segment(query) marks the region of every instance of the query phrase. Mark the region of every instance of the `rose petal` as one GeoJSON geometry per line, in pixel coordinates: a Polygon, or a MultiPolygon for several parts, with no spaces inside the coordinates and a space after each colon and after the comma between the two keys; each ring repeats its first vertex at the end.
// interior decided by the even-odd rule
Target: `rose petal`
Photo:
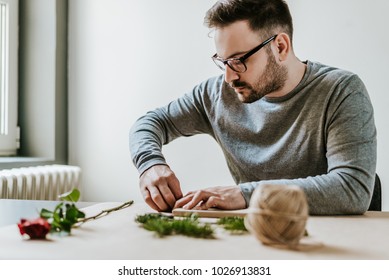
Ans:
{"type": "Polygon", "coordinates": [[[42,218],[36,218],[38,219],[31,220],[21,219],[20,223],[18,225],[19,230],[21,234],[22,235],[27,234],[30,238],[31,239],[45,239],[47,234],[50,230],[50,225],[47,220],[46,220],[42,218]]]}

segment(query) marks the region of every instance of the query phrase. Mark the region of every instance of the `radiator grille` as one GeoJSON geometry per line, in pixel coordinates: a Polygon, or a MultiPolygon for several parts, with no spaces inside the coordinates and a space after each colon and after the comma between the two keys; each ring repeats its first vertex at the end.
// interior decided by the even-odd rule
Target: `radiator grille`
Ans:
{"type": "Polygon", "coordinates": [[[22,168],[6,169],[0,171],[0,199],[16,199],[39,200],[58,200],[58,195],[67,192],[74,188],[80,189],[80,184],[81,170],[78,166],[60,165],[46,165],[44,166],[28,167],[22,168]]]}

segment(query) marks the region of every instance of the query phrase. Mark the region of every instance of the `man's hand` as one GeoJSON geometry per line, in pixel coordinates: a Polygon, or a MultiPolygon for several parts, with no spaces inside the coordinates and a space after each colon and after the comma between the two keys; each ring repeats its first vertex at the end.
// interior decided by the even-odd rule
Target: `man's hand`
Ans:
{"type": "Polygon", "coordinates": [[[214,187],[208,188],[201,190],[190,192],[182,198],[176,202],[174,208],[195,209],[205,210],[209,208],[217,208],[221,209],[230,210],[241,209],[246,208],[246,204],[243,196],[239,186],[232,186],[230,187],[214,187]]]}
{"type": "Polygon", "coordinates": [[[143,173],[140,178],[140,189],[144,199],[147,204],[152,208],[158,211],[167,211],[172,210],[175,204],[178,199],[182,198],[182,193],[179,181],[172,170],[168,166],[164,165],[155,165],[150,168],[143,173]]]}

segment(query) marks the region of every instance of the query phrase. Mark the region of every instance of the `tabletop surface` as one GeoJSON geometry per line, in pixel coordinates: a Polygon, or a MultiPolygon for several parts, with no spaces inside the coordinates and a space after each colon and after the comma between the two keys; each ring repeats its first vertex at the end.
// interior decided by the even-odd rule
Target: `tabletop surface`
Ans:
{"type": "MultiPolygon", "coordinates": [[[[263,245],[251,234],[234,235],[220,228],[216,229],[215,239],[202,239],[176,235],[161,238],[141,227],[134,221],[137,215],[153,212],[145,203],[134,203],[132,206],[112,213],[102,218],[84,224],[79,228],[73,230],[71,236],[58,237],[49,235],[48,240],[29,240],[21,236],[16,224],[3,223],[0,227],[0,259],[78,259],[103,260],[107,259],[148,260],[190,260],[215,259],[219,260],[250,259],[286,260],[325,259],[389,259],[389,212],[368,212],[363,215],[355,216],[310,216],[307,222],[307,230],[310,236],[302,238],[302,244],[309,244],[300,251],[281,249],[263,245]]],[[[95,215],[103,210],[118,206],[121,202],[108,202],[97,204],[83,208],[87,216],[95,215]]],[[[7,203],[0,200],[0,212],[3,206],[7,203]]]]}

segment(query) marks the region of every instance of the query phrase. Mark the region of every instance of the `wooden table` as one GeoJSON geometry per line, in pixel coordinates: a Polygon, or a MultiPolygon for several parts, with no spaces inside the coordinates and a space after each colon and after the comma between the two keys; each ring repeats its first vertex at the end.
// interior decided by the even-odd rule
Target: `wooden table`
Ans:
{"type": "MultiPolygon", "coordinates": [[[[216,239],[209,240],[192,238],[183,236],[171,236],[163,238],[156,237],[153,232],[147,231],[134,222],[136,215],[152,211],[145,203],[136,203],[129,207],[113,213],[100,219],[86,223],[73,231],[71,236],[61,237],[51,237],[47,240],[38,241],[27,240],[20,235],[16,224],[10,224],[0,227],[0,259],[16,260],[21,259],[36,259],[45,260],[49,259],[68,260],[78,259],[101,260],[109,259],[116,260],[213,260],[253,260],[257,259],[278,260],[285,260],[294,259],[298,260],[315,259],[323,260],[340,259],[355,260],[359,259],[372,260],[389,260],[389,212],[369,212],[360,216],[341,216],[309,217],[307,224],[309,236],[302,241],[312,243],[322,243],[322,246],[310,250],[296,251],[275,248],[263,245],[251,234],[233,235],[219,228],[216,231],[216,239]]],[[[119,202],[101,203],[84,208],[86,215],[90,216],[96,214],[105,209],[118,206],[119,202]]],[[[2,217],[7,216],[1,213],[2,217]]]]}

